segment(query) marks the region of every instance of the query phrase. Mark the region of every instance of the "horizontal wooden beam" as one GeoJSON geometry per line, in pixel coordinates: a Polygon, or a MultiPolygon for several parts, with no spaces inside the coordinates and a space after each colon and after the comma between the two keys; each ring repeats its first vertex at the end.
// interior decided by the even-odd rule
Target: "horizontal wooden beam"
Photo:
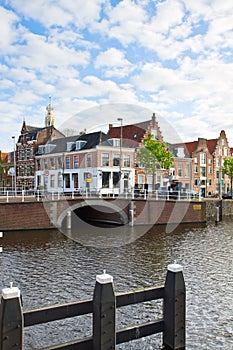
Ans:
{"type": "Polygon", "coordinates": [[[118,330],[116,334],[116,344],[119,344],[144,337],[162,332],[164,331],[164,321],[162,320],[156,320],[158,321],[154,321],[146,323],[131,327],[128,327],[121,330],[118,330]]]}
{"type": "Polygon", "coordinates": [[[119,307],[135,304],[148,301],[160,299],[164,297],[164,287],[157,287],[155,288],[148,288],[136,291],[123,293],[119,294],[116,295],[116,306],[119,307]]]}
{"type": "Polygon", "coordinates": [[[25,311],[23,312],[24,320],[24,326],[26,327],[30,326],[49,322],[59,320],[66,318],[84,315],[93,312],[93,303],[92,299],[87,299],[89,300],[78,302],[73,302],[62,304],[31,310],[25,311]]]}

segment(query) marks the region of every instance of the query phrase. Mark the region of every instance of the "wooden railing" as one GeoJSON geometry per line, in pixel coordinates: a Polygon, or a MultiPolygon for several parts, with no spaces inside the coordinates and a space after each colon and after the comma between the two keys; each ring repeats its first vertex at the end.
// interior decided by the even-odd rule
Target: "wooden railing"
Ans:
{"type": "Polygon", "coordinates": [[[35,325],[45,323],[92,313],[93,315],[93,332],[92,336],[57,345],[46,347],[47,350],[69,349],[92,350],[100,350],[115,349],[116,345],[158,333],[163,332],[163,346],[170,350],[185,349],[185,285],[183,275],[183,267],[175,262],[175,263],[168,266],[166,280],[164,286],[119,294],[115,294],[113,286],[113,279],[111,275],[104,273],[96,276],[96,282],[93,299],[89,299],[84,301],[67,303],[33,310],[26,311],[22,309],[20,292],[18,288],[11,286],[2,290],[2,298],[0,308],[0,350],[9,350],[14,348],[18,350],[23,350],[24,328],[35,325]],[[116,330],[116,308],[158,299],[163,299],[163,315],[162,319],[152,321],[116,330]]]}

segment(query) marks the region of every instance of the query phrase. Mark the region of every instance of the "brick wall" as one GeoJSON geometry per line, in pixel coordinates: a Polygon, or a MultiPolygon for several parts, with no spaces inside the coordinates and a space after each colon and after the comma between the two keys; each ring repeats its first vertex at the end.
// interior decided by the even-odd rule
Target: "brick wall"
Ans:
{"type": "Polygon", "coordinates": [[[42,202],[27,202],[23,203],[0,203],[0,231],[9,230],[28,229],[47,228],[51,228],[53,227],[47,214],[45,210],[42,202]]]}
{"type": "MultiPolygon", "coordinates": [[[[81,198],[80,199],[39,202],[35,201],[28,202],[8,203],[0,203],[0,231],[12,230],[41,229],[54,228],[53,221],[56,227],[58,217],[62,212],[66,212],[68,208],[82,202],[81,205],[85,205],[85,200],[81,198]]],[[[142,199],[134,199],[135,225],[147,224],[176,223],[188,223],[192,222],[197,223],[206,221],[206,206],[205,202],[161,201],[150,200],[146,201],[142,199]]],[[[128,216],[129,212],[129,206],[130,200],[109,199],[99,203],[108,206],[108,201],[122,209],[128,216]]],[[[91,205],[91,201],[89,198],[87,203],[91,205]]],[[[98,199],[95,199],[95,206],[98,201],[98,199]]]]}

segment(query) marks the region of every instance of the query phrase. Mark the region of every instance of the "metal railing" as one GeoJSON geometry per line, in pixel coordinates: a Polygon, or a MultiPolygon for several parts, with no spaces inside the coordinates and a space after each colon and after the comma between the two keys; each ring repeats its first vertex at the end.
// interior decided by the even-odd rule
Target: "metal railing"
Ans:
{"type": "Polygon", "coordinates": [[[29,201],[34,200],[39,201],[43,199],[52,200],[58,200],[61,198],[68,197],[73,199],[79,196],[79,197],[90,198],[88,197],[102,198],[109,197],[114,198],[118,197],[128,199],[142,199],[146,200],[150,199],[157,200],[191,200],[196,199],[200,201],[202,200],[200,193],[198,195],[187,192],[178,191],[174,192],[156,190],[154,191],[150,191],[143,189],[137,189],[133,188],[129,190],[119,193],[113,189],[109,189],[95,188],[91,189],[85,188],[80,188],[76,189],[72,189],[65,191],[49,190],[51,191],[43,190],[17,190],[17,192],[11,189],[9,189],[2,191],[0,189],[0,202],[25,201],[29,201]]]}

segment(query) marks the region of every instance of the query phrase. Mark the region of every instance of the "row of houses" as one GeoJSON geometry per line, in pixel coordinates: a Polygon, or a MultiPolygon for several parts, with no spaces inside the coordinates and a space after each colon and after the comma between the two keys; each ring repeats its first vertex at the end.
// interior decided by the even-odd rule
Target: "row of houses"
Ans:
{"type": "Polygon", "coordinates": [[[21,133],[15,145],[15,149],[8,163],[8,171],[5,162],[1,161],[1,177],[0,188],[13,187],[13,179],[17,189],[41,189],[51,192],[96,192],[106,195],[112,194],[117,195],[123,192],[130,192],[136,188],[151,191],[161,188],[168,188],[173,180],[182,183],[182,190],[194,190],[204,197],[218,195],[227,191],[230,187],[230,179],[222,174],[221,169],[225,158],[233,157],[233,150],[229,146],[226,133],[222,130],[216,139],[209,140],[202,138],[192,142],[176,144],[168,144],[168,148],[174,155],[173,167],[168,172],[158,168],[153,182],[152,174],[147,174],[137,161],[137,153],[144,144],[144,140],[151,134],[157,141],[165,141],[154,113],[149,120],[138,123],[127,125],[121,125],[116,127],[110,124],[107,134],[101,131],[90,133],[83,132],[77,135],[67,137],[54,127],[54,122],[53,108],[50,102],[46,109],[45,126],[41,128],[32,127],[27,125],[24,119],[21,133]]]}

